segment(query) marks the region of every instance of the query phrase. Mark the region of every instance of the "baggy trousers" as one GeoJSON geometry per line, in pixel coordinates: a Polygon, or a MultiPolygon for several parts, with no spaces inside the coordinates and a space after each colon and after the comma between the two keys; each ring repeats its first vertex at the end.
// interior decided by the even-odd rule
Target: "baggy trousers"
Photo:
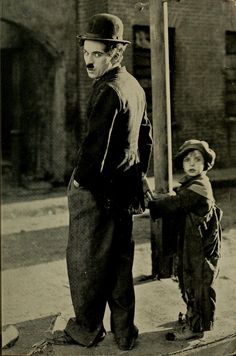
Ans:
{"type": "Polygon", "coordinates": [[[75,318],[69,320],[65,330],[76,342],[85,346],[92,345],[96,337],[103,327],[103,319],[107,301],[111,312],[111,331],[118,337],[129,337],[133,330],[135,301],[132,271],[134,252],[134,242],[132,238],[132,216],[126,211],[119,210],[109,212],[99,206],[90,191],[82,187],[76,188],[70,182],[68,190],[68,201],[70,218],[69,227],[69,234],[66,257],[71,296],[75,314],[75,318]]]}
{"type": "Polygon", "coordinates": [[[216,294],[214,284],[219,272],[218,258],[206,258],[205,256],[202,239],[196,234],[191,234],[185,238],[182,252],[179,251],[179,269],[178,274],[181,292],[187,307],[187,315],[190,327],[194,332],[212,330],[214,323],[214,317],[216,305],[216,294]]]}
{"type": "Polygon", "coordinates": [[[213,329],[214,323],[214,316],[216,304],[216,294],[214,286],[215,279],[217,274],[217,267],[212,264],[209,260],[205,259],[205,261],[199,261],[198,268],[202,269],[201,276],[197,269],[194,271],[184,273],[183,281],[183,285],[181,285],[181,289],[182,295],[187,307],[187,314],[186,314],[190,328],[195,332],[205,331],[213,329]]]}

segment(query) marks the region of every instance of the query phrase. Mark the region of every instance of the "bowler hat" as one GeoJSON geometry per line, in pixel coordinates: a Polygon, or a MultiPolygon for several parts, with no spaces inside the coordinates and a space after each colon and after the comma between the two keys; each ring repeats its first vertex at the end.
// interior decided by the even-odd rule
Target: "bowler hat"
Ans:
{"type": "Polygon", "coordinates": [[[209,170],[213,167],[215,160],[216,156],[215,152],[211,149],[206,141],[202,141],[194,139],[192,139],[184,142],[182,146],[179,149],[174,159],[176,166],[179,167],[182,162],[184,157],[191,151],[195,150],[199,150],[202,154],[204,158],[204,164],[205,162],[204,170],[209,170]]]}
{"type": "Polygon", "coordinates": [[[90,18],[88,25],[87,31],[85,34],[75,36],[80,39],[80,43],[82,46],[85,40],[106,41],[125,44],[130,44],[130,41],[124,40],[123,37],[123,24],[120,18],[114,15],[109,14],[105,13],[101,13],[95,15],[90,18]]]}

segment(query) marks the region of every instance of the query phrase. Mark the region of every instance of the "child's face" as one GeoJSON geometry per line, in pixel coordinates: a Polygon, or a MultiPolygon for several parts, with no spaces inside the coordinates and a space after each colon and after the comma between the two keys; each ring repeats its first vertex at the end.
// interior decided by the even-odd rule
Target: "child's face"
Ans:
{"type": "Polygon", "coordinates": [[[201,152],[197,150],[192,150],[194,151],[191,151],[184,157],[183,162],[183,169],[186,174],[191,177],[197,176],[197,175],[201,174],[204,169],[204,158],[201,152]]]}

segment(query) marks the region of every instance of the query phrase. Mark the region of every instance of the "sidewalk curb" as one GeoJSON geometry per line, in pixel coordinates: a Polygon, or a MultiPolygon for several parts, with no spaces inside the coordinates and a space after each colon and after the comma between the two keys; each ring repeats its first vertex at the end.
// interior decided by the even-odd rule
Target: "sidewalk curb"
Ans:
{"type": "Polygon", "coordinates": [[[229,335],[221,339],[210,342],[203,345],[197,345],[189,349],[181,350],[161,355],[164,356],[178,355],[185,356],[190,356],[188,355],[195,356],[232,356],[236,354],[236,333],[229,335]]]}

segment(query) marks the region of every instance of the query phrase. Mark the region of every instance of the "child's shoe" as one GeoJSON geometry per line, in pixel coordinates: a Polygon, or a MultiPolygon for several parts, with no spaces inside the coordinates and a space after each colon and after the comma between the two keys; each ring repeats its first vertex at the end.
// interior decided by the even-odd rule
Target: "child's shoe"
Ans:
{"type": "Polygon", "coordinates": [[[166,339],[169,341],[177,341],[194,339],[201,338],[205,335],[204,334],[203,332],[194,332],[190,329],[188,325],[184,325],[177,329],[172,332],[167,333],[166,335],[166,339]]]}

